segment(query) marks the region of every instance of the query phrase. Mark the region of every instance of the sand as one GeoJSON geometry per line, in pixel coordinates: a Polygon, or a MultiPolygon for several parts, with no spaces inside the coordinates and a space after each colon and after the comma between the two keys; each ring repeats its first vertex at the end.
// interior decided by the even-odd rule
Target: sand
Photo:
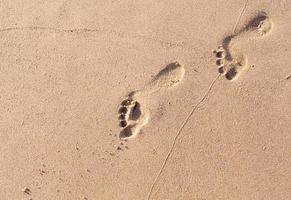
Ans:
{"type": "Polygon", "coordinates": [[[5,0],[0,3],[0,200],[73,200],[143,200],[156,199],[215,200],[266,199],[286,200],[291,198],[291,20],[291,0],[263,0],[259,1],[233,0],[213,0],[109,1],[69,1],[5,0]]]}

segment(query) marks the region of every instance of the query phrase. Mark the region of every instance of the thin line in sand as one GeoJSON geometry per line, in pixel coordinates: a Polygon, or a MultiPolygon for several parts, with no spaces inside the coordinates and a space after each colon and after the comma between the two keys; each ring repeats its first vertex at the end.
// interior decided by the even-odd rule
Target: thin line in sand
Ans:
{"type": "Polygon", "coordinates": [[[236,23],[233,29],[233,35],[235,33],[238,23],[239,23],[242,16],[246,9],[248,2],[248,0],[246,0],[244,5],[240,13],[236,23]]]}
{"type": "MultiPolygon", "coordinates": [[[[197,109],[201,103],[205,100],[208,95],[221,74],[219,74],[213,81],[210,86],[208,90],[203,97],[193,108],[189,114],[186,118],[182,125],[178,131],[174,139],[171,147],[159,171],[159,172],[154,180],[154,181],[151,186],[150,190],[147,196],[147,200],[150,200],[151,196],[151,195],[156,184],[166,165],[169,159],[170,155],[171,155],[176,144],[178,138],[181,134],[183,129],[188,122],[191,117],[197,109]]],[[[248,0],[246,0],[244,5],[234,26],[233,30],[233,34],[234,34],[238,24],[239,23],[242,16],[245,11],[248,4],[248,0]]]]}
{"type": "Polygon", "coordinates": [[[173,141],[170,149],[159,171],[159,172],[154,180],[154,181],[151,186],[150,190],[147,196],[147,200],[151,199],[151,195],[156,184],[166,165],[171,155],[176,144],[178,138],[181,134],[183,129],[185,126],[189,121],[191,117],[197,109],[201,103],[205,100],[208,95],[221,74],[218,74],[218,75],[212,82],[207,91],[200,101],[195,105],[191,111],[187,116],[183,123],[177,132],[177,133],[173,141]]]}
{"type": "Polygon", "coordinates": [[[78,28],[66,29],[50,27],[38,26],[29,26],[25,27],[18,27],[0,28],[0,32],[21,31],[42,31],[40,30],[46,31],[50,31],[60,33],[78,34],[94,32],[92,33],[104,33],[108,34],[115,35],[121,38],[134,38],[140,40],[156,43],[166,47],[169,48],[169,47],[174,48],[191,49],[195,48],[195,50],[200,51],[202,50],[198,49],[192,45],[185,44],[184,42],[168,41],[162,40],[158,38],[154,38],[150,36],[143,35],[131,33],[127,33],[125,32],[108,29],[100,28],[78,28]]]}

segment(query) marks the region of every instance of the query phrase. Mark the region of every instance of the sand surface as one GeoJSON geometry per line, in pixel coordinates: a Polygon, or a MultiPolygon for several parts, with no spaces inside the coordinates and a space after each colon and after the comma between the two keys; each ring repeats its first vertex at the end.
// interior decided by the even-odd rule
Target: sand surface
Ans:
{"type": "Polygon", "coordinates": [[[175,200],[263,200],[286,200],[291,198],[291,0],[215,0],[125,0],[51,1],[29,0],[1,0],[0,8],[0,200],[7,200],[175,200]]]}

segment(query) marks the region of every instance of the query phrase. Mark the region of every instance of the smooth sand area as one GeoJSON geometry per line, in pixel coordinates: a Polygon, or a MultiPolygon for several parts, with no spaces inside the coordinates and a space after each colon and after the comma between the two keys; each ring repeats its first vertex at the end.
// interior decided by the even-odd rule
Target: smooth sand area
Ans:
{"type": "Polygon", "coordinates": [[[0,200],[9,200],[263,200],[287,200],[291,197],[291,0],[158,0],[85,0],[60,0],[51,1],[29,0],[1,0],[0,8],[0,200]]]}

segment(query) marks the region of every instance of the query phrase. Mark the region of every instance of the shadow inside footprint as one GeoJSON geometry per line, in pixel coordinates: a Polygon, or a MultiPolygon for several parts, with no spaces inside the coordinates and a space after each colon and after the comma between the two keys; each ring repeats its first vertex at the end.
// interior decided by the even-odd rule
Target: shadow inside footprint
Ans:
{"type": "Polygon", "coordinates": [[[125,128],[120,132],[119,137],[121,139],[126,139],[132,136],[133,136],[132,130],[132,126],[130,125],[125,128]]]}
{"type": "Polygon", "coordinates": [[[140,105],[141,107],[140,103],[136,102],[134,106],[131,111],[130,116],[130,120],[134,120],[135,121],[139,119],[141,115],[141,110],[140,105]]]}
{"type": "Polygon", "coordinates": [[[229,80],[233,80],[236,76],[238,72],[237,71],[235,67],[232,67],[232,69],[231,67],[225,75],[225,78],[229,80]]]}
{"type": "Polygon", "coordinates": [[[184,67],[177,62],[174,62],[169,64],[157,74],[155,76],[147,85],[147,89],[152,91],[156,91],[162,88],[169,88],[177,85],[178,83],[182,81],[185,71],[184,67]]]}
{"type": "Polygon", "coordinates": [[[259,13],[247,23],[245,27],[239,32],[239,34],[245,32],[251,32],[255,31],[261,36],[267,34],[271,29],[273,25],[271,20],[267,14],[268,13],[262,12],[259,13]]]}
{"type": "Polygon", "coordinates": [[[222,46],[225,52],[225,59],[230,61],[231,59],[232,61],[232,55],[231,57],[229,46],[231,41],[234,36],[232,35],[230,36],[228,36],[225,38],[224,39],[222,42],[222,46]]]}
{"type": "Polygon", "coordinates": [[[157,77],[169,74],[169,72],[175,70],[175,69],[180,67],[180,64],[179,64],[175,62],[176,63],[171,63],[169,64],[156,75],[157,77]]]}
{"type": "Polygon", "coordinates": [[[119,124],[120,127],[126,127],[127,126],[127,122],[125,120],[121,120],[119,124]]]}
{"type": "Polygon", "coordinates": [[[263,13],[260,13],[247,24],[246,29],[247,31],[252,30],[258,28],[261,24],[261,23],[267,19],[267,17],[266,13],[262,12],[263,13]]]}

